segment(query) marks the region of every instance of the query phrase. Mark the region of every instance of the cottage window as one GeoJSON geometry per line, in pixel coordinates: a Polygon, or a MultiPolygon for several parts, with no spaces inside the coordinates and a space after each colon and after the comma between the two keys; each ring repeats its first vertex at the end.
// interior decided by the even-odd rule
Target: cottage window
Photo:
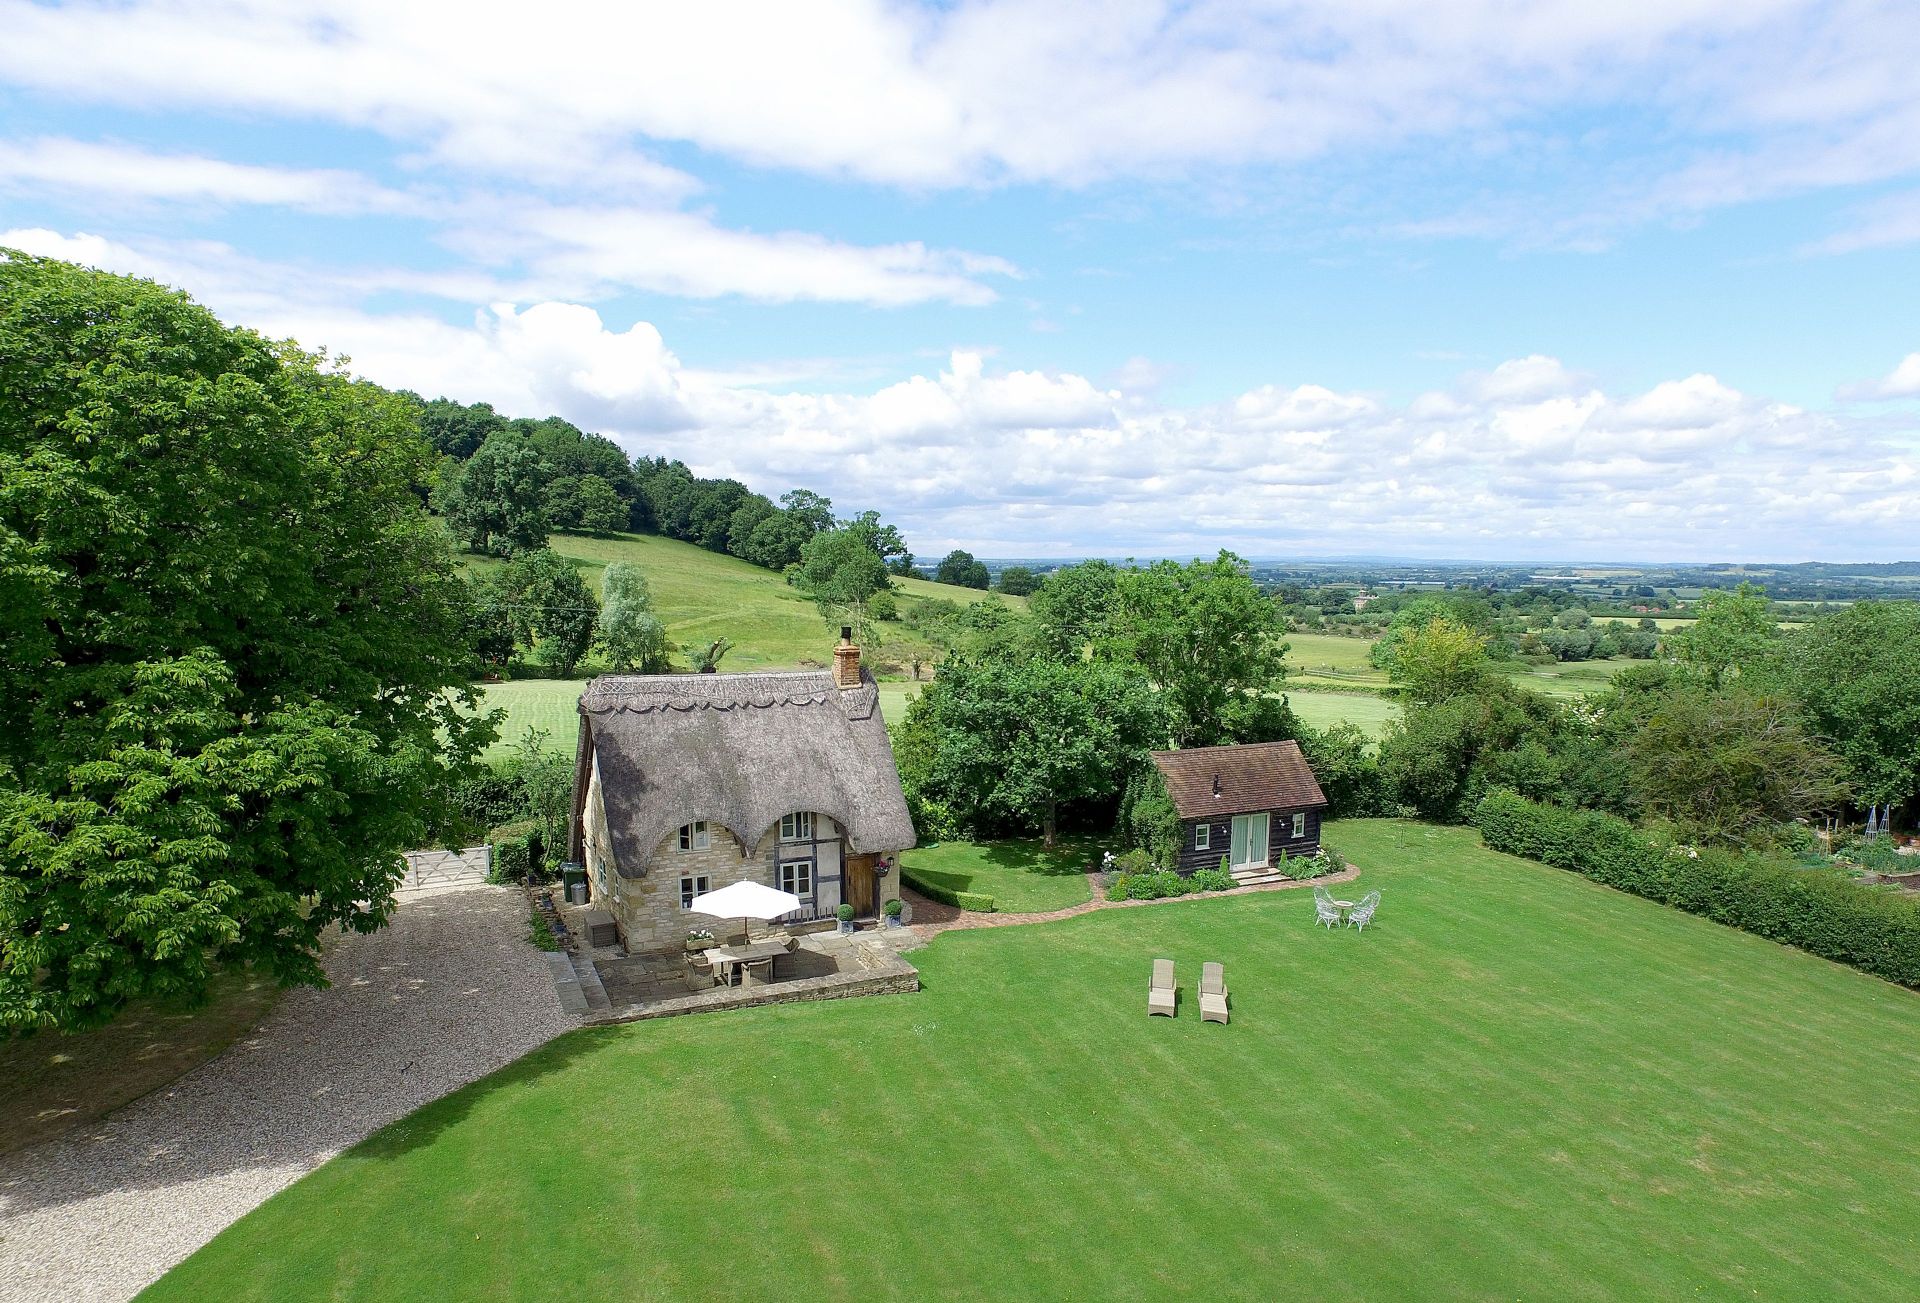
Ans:
{"type": "Polygon", "coordinates": [[[1210,839],[1211,829],[1210,824],[1202,822],[1196,825],[1194,849],[1198,851],[1205,851],[1210,849],[1210,839]]]}
{"type": "Polygon", "coordinates": [[[710,875],[690,875],[680,878],[680,889],[681,909],[691,911],[693,899],[710,891],[710,875]]]}
{"type": "Polygon", "coordinates": [[[1292,817],[1292,826],[1291,837],[1296,840],[1304,838],[1306,834],[1306,813],[1295,813],[1292,817]]]}
{"type": "Polygon", "coordinates": [[[683,851],[708,850],[711,845],[711,836],[708,825],[705,821],[698,821],[681,826],[679,830],[679,849],[683,851]]]}
{"type": "Polygon", "coordinates": [[[812,840],[814,833],[814,818],[811,812],[800,812],[784,816],[781,821],[780,838],[781,842],[803,842],[812,840]]]}
{"type": "Polygon", "coordinates": [[[805,899],[810,898],[812,894],[813,862],[808,860],[781,861],[778,870],[779,886],[781,890],[805,899]]]}

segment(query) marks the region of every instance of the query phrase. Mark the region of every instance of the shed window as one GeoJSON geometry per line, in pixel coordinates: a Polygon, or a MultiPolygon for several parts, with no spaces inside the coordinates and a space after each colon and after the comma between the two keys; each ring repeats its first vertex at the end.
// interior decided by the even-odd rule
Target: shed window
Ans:
{"type": "Polygon", "coordinates": [[[1292,828],[1291,835],[1293,839],[1305,838],[1307,818],[1305,813],[1295,813],[1292,817],[1292,828]]]}
{"type": "Polygon", "coordinates": [[[1194,848],[1199,851],[1205,851],[1210,849],[1210,840],[1211,828],[1210,824],[1203,822],[1196,825],[1195,830],[1195,839],[1194,848]]]}
{"type": "Polygon", "coordinates": [[[681,877],[680,884],[681,909],[690,911],[694,898],[710,891],[710,875],[690,875],[681,877]]]}
{"type": "Polygon", "coordinates": [[[814,832],[814,818],[811,812],[800,812],[784,816],[781,821],[780,838],[781,842],[801,842],[813,840],[814,832]]]}
{"type": "Polygon", "coordinates": [[[706,850],[711,847],[711,836],[708,825],[705,821],[697,821],[679,827],[679,849],[683,851],[706,850]]]}

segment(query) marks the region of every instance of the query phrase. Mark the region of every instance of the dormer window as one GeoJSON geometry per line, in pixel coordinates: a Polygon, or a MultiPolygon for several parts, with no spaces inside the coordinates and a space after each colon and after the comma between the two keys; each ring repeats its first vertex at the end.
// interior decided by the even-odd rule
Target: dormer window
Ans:
{"type": "Polygon", "coordinates": [[[702,820],[680,826],[678,837],[679,850],[685,851],[708,850],[711,845],[711,836],[707,822],[702,820]]]}
{"type": "Polygon", "coordinates": [[[798,812],[782,817],[780,828],[780,842],[805,842],[813,840],[814,832],[814,815],[810,812],[798,812]]]}

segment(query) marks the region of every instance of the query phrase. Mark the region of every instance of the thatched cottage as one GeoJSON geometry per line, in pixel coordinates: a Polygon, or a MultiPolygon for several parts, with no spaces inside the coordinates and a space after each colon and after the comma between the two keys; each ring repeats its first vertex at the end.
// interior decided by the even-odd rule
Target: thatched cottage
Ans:
{"type": "Polygon", "coordinates": [[[1328,803],[1297,742],[1290,741],[1195,748],[1150,753],[1180,820],[1180,844],[1176,866],[1181,873],[1220,866],[1223,860],[1235,877],[1248,882],[1277,877],[1274,867],[1283,856],[1310,856],[1319,853],[1321,817],[1328,803]]]}
{"type": "Polygon", "coordinates": [[[896,855],[915,841],[873,678],[861,665],[859,650],[844,633],[831,670],[598,677],[588,685],[579,702],[580,726],[573,803],[571,858],[584,863],[593,903],[612,915],[629,950],[679,949],[692,928],[735,925],[691,912],[693,897],[745,879],[791,892],[806,903],[792,921],[832,916],[843,901],[870,918],[899,893],[896,855]]]}

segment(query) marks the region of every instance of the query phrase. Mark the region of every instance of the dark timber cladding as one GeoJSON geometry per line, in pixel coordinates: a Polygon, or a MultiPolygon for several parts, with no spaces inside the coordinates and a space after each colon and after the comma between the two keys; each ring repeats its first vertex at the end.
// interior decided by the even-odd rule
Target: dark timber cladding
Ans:
{"type": "Polygon", "coordinates": [[[1313,855],[1319,848],[1321,815],[1328,802],[1296,742],[1286,741],[1151,753],[1181,822],[1181,842],[1177,867],[1183,873],[1218,865],[1224,857],[1235,870],[1275,862],[1282,855],[1313,855]],[[1265,816],[1266,836],[1256,844],[1260,816],[1265,816]]]}

